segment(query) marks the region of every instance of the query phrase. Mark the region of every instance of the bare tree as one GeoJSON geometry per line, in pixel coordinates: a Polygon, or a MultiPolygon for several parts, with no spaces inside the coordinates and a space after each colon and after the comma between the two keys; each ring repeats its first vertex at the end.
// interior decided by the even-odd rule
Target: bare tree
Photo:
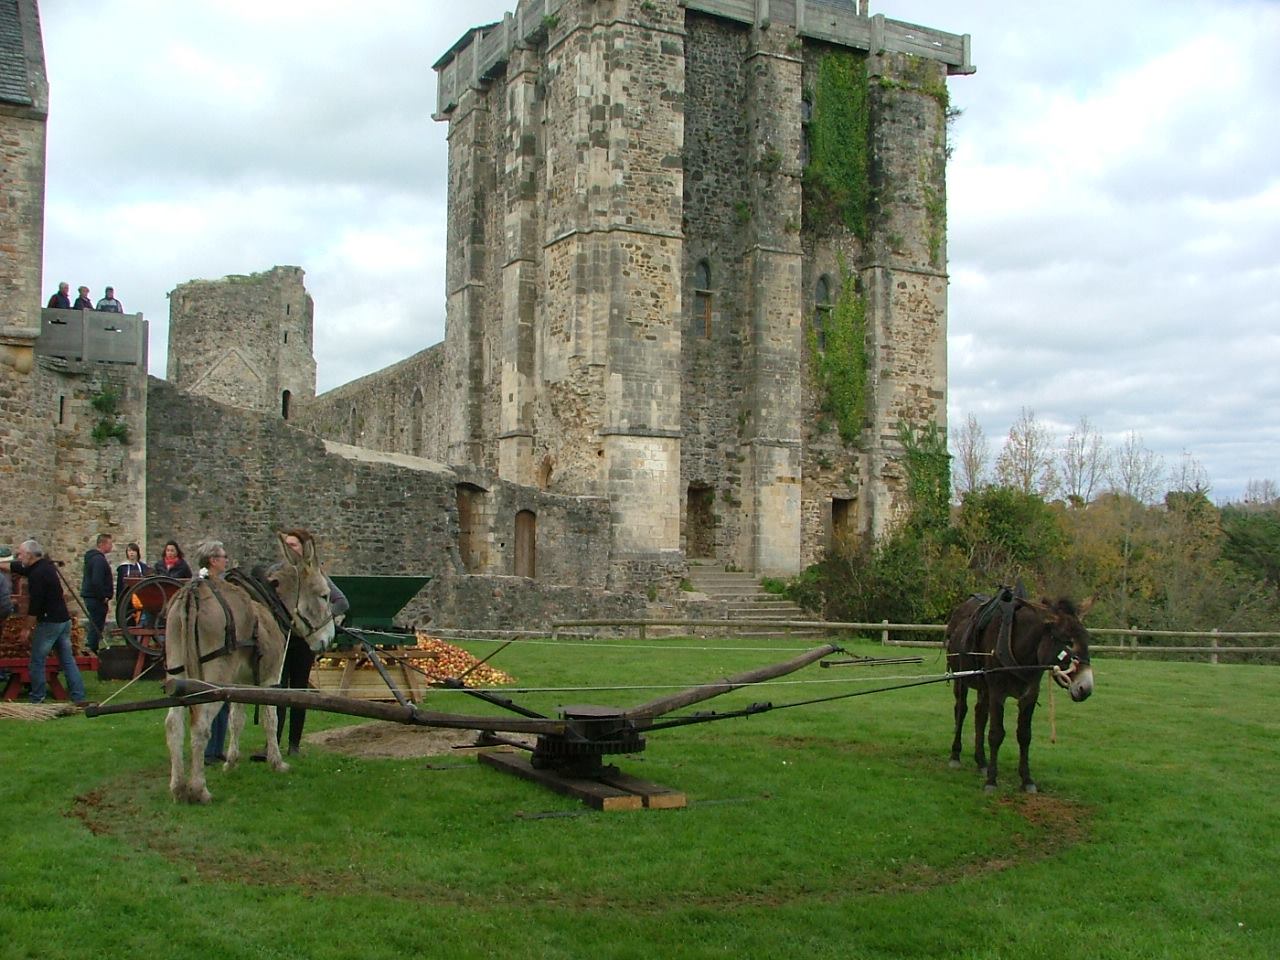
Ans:
{"type": "Polygon", "coordinates": [[[1184,451],[1178,465],[1170,472],[1170,489],[1181,493],[1198,494],[1207,497],[1211,489],[1208,473],[1202,463],[1188,452],[1184,451]]]}
{"type": "Polygon", "coordinates": [[[990,466],[990,447],[980,424],[974,414],[969,414],[963,427],[953,436],[953,444],[956,469],[954,476],[955,494],[960,497],[979,489],[987,483],[990,466]]]}
{"type": "Polygon", "coordinates": [[[1265,506],[1280,500],[1280,493],[1275,482],[1270,479],[1249,479],[1246,485],[1243,498],[1245,504],[1265,506]]]}
{"type": "Polygon", "coordinates": [[[1037,494],[1046,499],[1054,495],[1058,485],[1053,459],[1053,443],[1047,428],[1036,420],[1034,412],[1023,407],[1019,418],[1011,427],[1004,447],[996,461],[996,475],[1001,484],[1028,494],[1037,494]]]}
{"type": "Polygon", "coordinates": [[[1143,504],[1150,504],[1156,499],[1160,481],[1164,471],[1162,457],[1145,447],[1141,435],[1131,430],[1125,437],[1120,446],[1111,456],[1108,477],[1112,491],[1129,497],[1143,504]]]}
{"type": "Polygon", "coordinates": [[[1081,416],[1079,423],[1067,437],[1061,455],[1061,470],[1062,492],[1073,505],[1080,506],[1087,505],[1104,481],[1108,466],[1108,455],[1102,438],[1086,416],[1081,416]]]}
{"type": "Polygon", "coordinates": [[[1163,471],[1163,459],[1145,446],[1140,435],[1130,430],[1116,452],[1112,455],[1109,479],[1112,491],[1125,498],[1122,508],[1122,542],[1121,595],[1120,612],[1123,622],[1128,623],[1130,582],[1135,534],[1145,514],[1145,505],[1154,501],[1163,471]]]}

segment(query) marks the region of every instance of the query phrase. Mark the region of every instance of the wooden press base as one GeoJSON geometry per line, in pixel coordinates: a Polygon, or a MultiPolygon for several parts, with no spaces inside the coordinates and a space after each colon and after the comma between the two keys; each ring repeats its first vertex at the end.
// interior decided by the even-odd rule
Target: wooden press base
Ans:
{"type": "Polygon", "coordinates": [[[485,751],[478,754],[479,762],[494,768],[540,784],[558,793],[574,797],[592,807],[603,811],[684,808],[688,803],[684,793],[628,775],[610,767],[600,779],[589,779],[565,777],[554,771],[534,768],[527,757],[521,754],[496,751],[485,751]]]}

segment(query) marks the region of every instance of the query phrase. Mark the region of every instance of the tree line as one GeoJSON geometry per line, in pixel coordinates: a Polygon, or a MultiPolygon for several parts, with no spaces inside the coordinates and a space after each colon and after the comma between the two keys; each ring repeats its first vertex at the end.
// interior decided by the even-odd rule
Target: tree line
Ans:
{"type": "Polygon", "coordinates": [[[940,429],[899,430],[908,482],[909,515],[896,532],[879,543],[836,543],[824,558],[788,584],[787,593],[800,604],[833,620],[943,623],[952,607],[966,596],[1021,582],[1032,596],[1096,598],[1089,620],[1097,626],[1134,626],[1142,629],[1256,631],[1280,629],[1280,491],[1271,479],[1250,481],[1241,501],[1220,506],[1210,502],[1208,473],[1187,454],[1171,469],[1132,432],[1111,448],[1084,417],[1061,445],[1053,442],[1050,432],[1025,408],[996,457],[973,416],[952,436],[951,452],[940,429]]]}

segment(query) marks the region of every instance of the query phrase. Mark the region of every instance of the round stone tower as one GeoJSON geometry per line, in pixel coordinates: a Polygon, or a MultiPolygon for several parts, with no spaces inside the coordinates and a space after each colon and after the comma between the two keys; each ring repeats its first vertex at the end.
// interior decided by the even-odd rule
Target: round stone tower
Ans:
{"type": "Polygon", "coordinates": [[[180,389],[235,406],[290,418],[294,405],[315,398],[316,367],[313,350],[313,300],[304,287],[304,270],[295,266],[277,266],[268,271],[249,275],[231,275],[215,281],[192,280],[171,290],[167,378],[180,389]]]}

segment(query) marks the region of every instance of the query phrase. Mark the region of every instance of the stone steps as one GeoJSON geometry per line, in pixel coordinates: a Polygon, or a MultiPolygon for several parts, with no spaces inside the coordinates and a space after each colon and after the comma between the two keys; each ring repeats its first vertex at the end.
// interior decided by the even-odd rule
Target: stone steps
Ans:
{"type": "MultiPolygon", "coordinates": [[[[691,561],[689,568],[690,581],[695,590],[712,600],[724,603],[730,620],[742,625],[757,620],[771,621],[808,620],[814,618],[793,602],[782,596],[765,591],[754,574],[726,570],[721,566],[706,562],[691,561]]],[[[743,626],[734,631],[736,636],[762,638],[784,636],[821,639],[825,632],[817,629],[743,626]]]]}

